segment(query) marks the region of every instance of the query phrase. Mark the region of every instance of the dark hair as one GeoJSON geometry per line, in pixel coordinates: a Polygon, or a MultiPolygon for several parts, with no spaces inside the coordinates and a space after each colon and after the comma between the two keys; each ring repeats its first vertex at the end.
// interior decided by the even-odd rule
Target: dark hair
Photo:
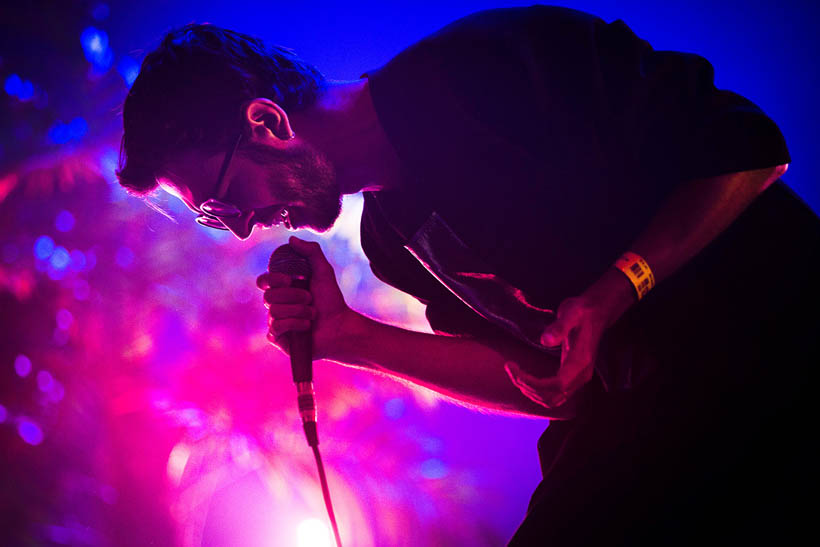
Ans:
{"type": "Polygon", "coordinates": [[[123,105],[123,134],[120,150],[120,161],[117,173],[120,184],[131,194],[144,196],[157,188],[156,178],[169,156],[184,150],[195,149],[208,153],[227,148],[241,129],[240,107],[245,101],[258,97],[267,97],[291,112],[304,109],[315,103],[325,84],[325,79],[317,69],[302,60],[291,50],[278,46],[266,46],[260,39],[207,24],[189,24],[167,34],[157,49],[147,55],[123,105]]]}

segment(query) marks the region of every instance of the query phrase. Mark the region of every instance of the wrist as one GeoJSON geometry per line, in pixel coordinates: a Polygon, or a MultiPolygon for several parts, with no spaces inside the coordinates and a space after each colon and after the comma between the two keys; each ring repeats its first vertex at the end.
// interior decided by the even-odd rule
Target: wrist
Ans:
{"type": "Polygon", "coordinates": [[[581,297],[589,307],[598,310],[606,327],[612,326],[637,300],[635,289],[627,277],[620,270],[613,266],[607,269],[602,276],[585,291],[581,297]]]}
{"type": "Polygon", "coordinates": [[[339,317],[336,326],[334,340],[328,347],[324,358],[345,364],[359,365],[362,344],[366,344],[368,325],[372,320],[348,307],[339,317]]]}

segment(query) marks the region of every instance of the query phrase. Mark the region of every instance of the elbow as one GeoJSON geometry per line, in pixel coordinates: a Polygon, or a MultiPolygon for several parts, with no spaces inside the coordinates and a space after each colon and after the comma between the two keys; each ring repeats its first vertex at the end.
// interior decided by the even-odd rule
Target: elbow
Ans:
{"type": "Polygon", "coordinates": [[[788,170],[789,164],[784,164],[770,168],[771,172],[766,178],[761,190],[762,191],[769,187],[772,183],[779,179],[788,170]]]}

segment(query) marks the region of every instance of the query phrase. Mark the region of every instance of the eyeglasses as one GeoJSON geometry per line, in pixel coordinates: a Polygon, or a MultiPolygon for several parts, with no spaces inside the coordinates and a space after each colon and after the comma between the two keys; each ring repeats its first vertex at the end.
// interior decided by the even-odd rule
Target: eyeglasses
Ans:
{"type": "Polygon", "coordinates": [[[230,230],[222,221],[221,218],[238,218],[243,212],[232,204],[221,201],[227,192],[230,183],[230,179],[225,177],[228,168],[232,158],[238,148],[243,136],[241,132],[234,145],[226,154],[221,167],[216,184],[216,197],[205,201],[198,208],[203,212],[195,218],[196,222],[207,227],[222,230],[230,230]]]}

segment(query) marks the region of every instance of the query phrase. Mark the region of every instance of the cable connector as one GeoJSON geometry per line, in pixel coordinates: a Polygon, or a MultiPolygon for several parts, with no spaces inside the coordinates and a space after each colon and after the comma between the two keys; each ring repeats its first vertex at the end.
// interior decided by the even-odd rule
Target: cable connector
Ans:
{"type": "Polygon", "coordinates": [[[315,400],[315,394],[312,382],[296,382],[298,407],[307,441],[309,446],[314,447],[319,445],[317,430],[317,414],[315,400]]]}

